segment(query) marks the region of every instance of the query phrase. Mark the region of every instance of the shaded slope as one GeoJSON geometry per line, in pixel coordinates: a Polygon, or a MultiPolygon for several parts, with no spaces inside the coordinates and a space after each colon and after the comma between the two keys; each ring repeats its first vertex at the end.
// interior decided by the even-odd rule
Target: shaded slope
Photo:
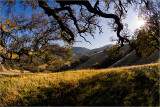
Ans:
{"type": "Polygon", "coordinates": [[[146,58],[142,58],[137,56],[136,53],[135,49],[134,51],[131,52],[123,58],[112,65],[109,67],[117,67],[124,66],[137,65],[141,65],[145,64],[154,63],[158,62],[159,58],[159,51],[157,51],[152,55],[146,58]]]}
{"type": "Polygon", "coordinates": [[[97,63],[95,62],[102,63],[105,59],[105,55],[106,57],[105,53],[103,53],[102,51],[91,55],[89,59],[85,62],[75,67],[74,69],[88,69],[93,67],[93,64],[97,63]]]}
{"type": "MultiPolygon", "coordinates": [[[[114,46],[110,44],[111,45],[107,45],[100,48],[94,49],[89,51],[90,53],[95,52],[97,52],[92,54],[91,54],[89,59],[85,62],[75,67],[74,69],[87,69],[94,68],[93,65],[97,63],[99,65],[100,65],[104,64],[104,66],[107,60],[106,59],[107,55],[106,54],[107,51],[104,52],[99,50],[103,50],[107,48],[108,47],[114,46]],[[101,52],[98,52],[99,51],[101,52]]],[[[125,56],[129,53],[130,49],[128,45],[125,45],[121,48],[123,49],[125,54],[123,55],[125,56]]],[[[109,66],[105,67],[106,68],[109,66]]]]}
{"type": "Polygon", "coordinates": [[[147,64],[152,63],[158,62],[160,58],[159,55],[159,51],[156,52],[152,55],[147,58],[142,58],[135,63],[135,65],[147,64]]]}

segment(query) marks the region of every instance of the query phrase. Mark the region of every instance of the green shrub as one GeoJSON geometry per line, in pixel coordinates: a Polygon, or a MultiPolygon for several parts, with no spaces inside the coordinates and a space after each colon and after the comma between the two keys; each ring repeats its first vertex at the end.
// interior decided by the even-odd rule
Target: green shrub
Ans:
{"type": "Polygon", "coordinates": [[[4,63],[4,67],[8,70],[10,70],[11,67],[10,66],[8,62],[7,61],[4,63]]]}
{"type": "Polygon", "coordinates": [[[74,60],[71,64],[70,69],[74,68],[75,67],[80,64],[80,59],[78,58],[74,60]]]}
{"type": "Polygon", "coordinates": [[[55,67],[51,65],[47,65],[46,68],[46,69],[50,71],[54,71],[55,69],[55,67]]]}
{"type": "Polygon", "coordinates": [[[35,67],[32,72],[37,73],[41,72],[41,69],[37,67],[35,67]]]}
{"type": "Polygon", "coordinates": [[[23,67],[20,67],[20,72],[23,73],[24,73],[24,71],[23,67]]]}
{"type": "Polygon", "coordinates": [[[74,68],[78,65],[83,63],[87,61],[90,57],[88,54],[84,54],[82,57],[78,58],[73,61],[72,62],[69,69],[73,69],[74,68]]]}
{"type": "Polygon", "coordinates": [[[99,68],[100,65],[97,61],[94,65],[93,63],[93,68],[99,68]]]}
{"type": "Polygon", "coordinates": [[[118,45],[115,45],[111,47],[107,47],[104,51],[105,54],[106,52],[106,57],[103,59],[105,59],[101,65],[100,64],[100,68],[106,68],[110,66],[119,60],[124,57],[124,51],[121,47],[120,50],[118,45]]]}
{"type": "Polygon", "coordinates": [[[87,61],[90,57],[88,54],[84,54],[80,59],[81,64],[82,63],[87,61]]]}
{"type": "Polygon", "coordinates": [[[16,64],[12,64],[11,67],[14,71],[14,69],[19,69],[19,68],[16,64]]]}
{"type": "Polygon", "coordinates": [[[61,67],[60,70],[68,70],[69,69],[69,65],[65,65],[61,67]]]}
{"type": "Polygon", "coordinates": [[[4,72],[2,70],[2,65],[0,65],[0,72],[4,72]]]}
{"type": "Polygon", "coordinates": [[[46,70],[44,70],[43,73],[52,73],[50,71],[46,70]]]}

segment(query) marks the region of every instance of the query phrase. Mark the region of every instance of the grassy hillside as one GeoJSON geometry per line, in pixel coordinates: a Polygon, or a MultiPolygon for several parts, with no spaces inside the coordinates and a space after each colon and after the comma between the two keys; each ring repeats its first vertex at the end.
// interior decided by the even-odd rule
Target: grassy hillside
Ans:
{"type": "Polygon", "coordinates": [[[91,57],[85,62],[81,64],[80,64],[73,69],[89,69],[94,67],[92,66],[96,63],[102,63],[105,59],[105,55],[106,57],[105,52],[104,54],[101,50],[101,52],[98,52],[89,56],[91,57]]]}
{"type": "MultiPolygon", "coordinates": [[[[110,60],[115,58],[111,58],[107,56],[107,54],[108,50],[105,50],[105,51],[98,51],[94,53],[90,54],[90,58],[85,62],[84,63],[80,63],[79,65],[74,68],[75,69],[85,69],[100,68],[106,68],[113,64],[114,64],[114,62],[118,61],[116,60],[112,61],[114,60],[110,60]]],[[[130,49],[128,45],[124,45],[122,48],[122,49],[124,52],[123,57],[124,57],[128,54],[130,53],[130,49]]],[[[106,46],[99,48],[98,47],[97,50],[102,49],[104,50],[104,49],[108,46],[109,47],[113,47],[111,46],[115,47],[113,45],[106,45],[106,46]]],[[[92,49],[95,51],[96,49],[92,49]]]]}
{"type": "Polygon", "coordinates": [[[16,106],[21,105],[30,106],[37,105],[41,106],[46,105],[46,106],[53,105],[105,105],[111,106],[121,105],[125,106],[129,105],[154,106],[158,106],[159,102],[159,88],[158,84],[159,76],[159,69],[158,64],[149,64],[151,65],[139,66],[135,66],[116,68],[109,69],[93,70],[85,70],[71,71],[55,73],[43,73],[29,74],[14,76],[5,76],[1,75],[1,106],[16,106]]]}
{"type": "Polygon", "coordinates": [[[136,55],[136,51],[135,50],[131,52],[123,58],[118,61],[109,67],[116,67],[125,66],[136,65],[140,65],[154,63],[158,62],[160,58],[159,55],[159,51],[154,52],[154,54],[148,57],[144,58],[139,57],[136,55]]]}

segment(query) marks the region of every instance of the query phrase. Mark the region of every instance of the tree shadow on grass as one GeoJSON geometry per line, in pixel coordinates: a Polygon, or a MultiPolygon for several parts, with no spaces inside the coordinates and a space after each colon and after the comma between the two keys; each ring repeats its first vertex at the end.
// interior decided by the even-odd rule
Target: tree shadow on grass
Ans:
{"type": "Polygon", "coordinates": [[[59,88],[55,88],[55,87],[51,85],[51,87],[37,87],[37,91],[32,91],[26,95],[23,99],[18,101],[17,104],[22,105],[27,105],[54,106],[52,105],[61,106],[92,106],[92,105],[97,106],[128,106],[158,106],[159,102],[158,100],[159,98],[159,88],[157,83],[158,83],[158,71],[154,70],[152,70],[152,74],[148,75],[146,73],[139,69],[134,70],[130,68],[130,71],[115,72],[111,72],[101,73],[96,75],[91,78],[84,79],[80,80],[78,84],[77,85],[66,83],[59,83],[60,87],[59,88]],[[131,73],[128,72],[133,72],[131,73]]]}
{"type": "Polygon", "coordinates": [[[159,98],[159,91],[158,93],[159,88],[156,84],[158,81],[159,80],[152,77],[148,77],[144,72],[141,71],[137,72],[136,72],[131,76],[126,73],[115,73],[113,72],[109,74],[100,74],[94,77],[93,78],[92,82],[95,82],[91,87],[90,91],[88,93],[88,89],[86,92],[83,93],[87,93],[86,94],[85,98],[82,101],[81,105],[94,105],[99,106],[97,105],[113,106],[154,106],[158,106],[159,102],[158,100],[159,98]],[[97,77],[97,81],[96,79],[97,77]]]}

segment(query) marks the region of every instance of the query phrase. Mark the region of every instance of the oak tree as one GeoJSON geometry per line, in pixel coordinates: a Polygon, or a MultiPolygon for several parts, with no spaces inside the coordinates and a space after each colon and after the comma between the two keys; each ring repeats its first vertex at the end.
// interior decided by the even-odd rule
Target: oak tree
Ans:
{"type": "Polygon", "coordinates": [[[1,1],[2,15],[0,21],[0,30],[1,34],[0,45],[0,53],[3,58],[8,59],[19,59],[23,54],[32,56],[35,55],[42,55],[45,51],[41,48],[46,45],[48,46],[53,43],[57,40],[62,40],[72,44],[76,41],[75,38],[80,35],[85,41],[90,42],[84,37],[90,35],[94,37],[95,29],[99,29],[100,34],[103,30],[99,23],[99,19],[101,18],[110,19],[114,19],[112,24],[119,40],[118,41],[121,46],[123,46],[125,42],[129,42],[128,37],[120,35],[123,29],[123,25],[121,21],[125,16],[128,7],[133,4],[135,7],[139,6],[144,5],[148,8],[151,1],[147,0],[143,0],[139,1],[131,0],[123,1],[125,0],[108,0],[102,1],[98,0],[94,1],[82,0],[67,1],[55,0],[51,1],[45,0],[42,1],[38,0],[33,1],[29,0],[18,1],[14,0],[1,1]],[[23,8],[28,8],[32,9],[31,14],[20,13],[16,11],[18,11],[23,8]],[[14,44],[14,49],[9,48],[9,45],[11,45],[14,44]],[[102,4],[106,4],[103,7],[102,4]]]}
{"type": "Polygon", "coordinates": [[[135,49],[138,56],[143,57],[147,57],[154,53],[156,51],[160,49],[159,45],[160,39],[159,33],[160,29],[159,30],[160,26],[160,14],[159,16],[160,9],[159,11],[160,2],[156,1],[158,2],[153,3],[153,2],[148,5],[150,6],[146,7],[141,7],[140,12],[141,18],[142,18],[146,21],[145,23],[145,27],[144,25],[141,29],[137,29],[135,32],[134,37],[136,37],[132,40],[131,44],[134,48],[135,49]]]}

